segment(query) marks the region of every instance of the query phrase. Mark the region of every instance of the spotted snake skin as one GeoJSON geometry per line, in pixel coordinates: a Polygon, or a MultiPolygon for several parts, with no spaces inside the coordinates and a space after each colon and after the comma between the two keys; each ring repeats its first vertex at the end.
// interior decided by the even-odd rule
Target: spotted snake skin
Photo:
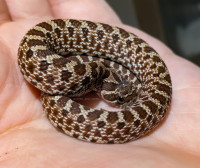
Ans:
{"type": "MultiPolygon", "coordinates": [[[[82,20],[65,19],[57,19],[40,23],[35,26],[26,33],[21,42],[18,51],[18,62],[20,69],[26,80],[34,86],[42,91],[42,96],[41,100],[45,111],[51,123],[60,131],[68,135],[84,141],[99,143],[125,143],[136,139],[147,133],[159,124],[164,117],[171,102],[172,86],[170,76],[167,67],[156,51],[144,41],[135,35],[120,28],[101,23],[82,20]],[[116,96],[109,90],[110,86],[115,85],[119,78],[126,78],[126,80],[131,80],[133,84],[141,87],[139,92],[136,88],[137,93],[136,99],[130,104],[124,105],[121,110],[112,112],[102,109],[93,109],[77,103],[72,97],[77,95],[80,96],[94,86],[90,82],[94,82],[96,87],[102,92],[104,91],[109,100],[116,96]],[[100,78],[106,80],[105,85],[110,84],[105,90],[101,88],[103,84],[99,80],[100,78]],[[124,68],[128,69],[126,73],[123,77],[119,77],[121,72],[117,73],[117,70],[125,71],[124,68]],[[108,61],[107,65],[103,60],[108,61]],[[133,77],[130,79],[131,73],[133,77]],[[73,57],[72,55],[78,55],[73,57]]],[[[132,84],[129,97],[133,99],[132,92],[132,84]]],[[[125,94],[123,98],[127,98],[125,94]]]]}

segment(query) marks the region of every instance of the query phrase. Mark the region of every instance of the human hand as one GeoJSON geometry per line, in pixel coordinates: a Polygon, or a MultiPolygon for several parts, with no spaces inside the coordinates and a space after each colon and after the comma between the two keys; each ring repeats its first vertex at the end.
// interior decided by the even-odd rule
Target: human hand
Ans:
{"type": "Polygon", "coordinates": [[[162,43],[146,34],[134,28],[122,24],[120,20],[107,4],[102,0],[76,0],[72,1],[68,0],[45,0],[41,1],[37,0],[22,0],[18,1],[10,0],[6,0],[8,8],[5,7],[5,0],[0,0],[0,95],[0,167],[12,168],[35,167],[74,167],[88,168],[93,167],[97,168],[156,167],[199,167],[200,165],[200,101],[200,68],[189,62],[177,56],[162,43]],[[158,129],[142,138],[132,142],[120,145],[106,145],[94,144],[80,141],[60,133],[51,125],[43,111],[40,100],[40,92],[25,81],[19,70],[17,62],[17,51],[20,41],[27,30],[37,23],[54,18],[68,18],[83,19],[102,22],[118,26],[136,34],[150,44],[153,48],[157,50],[167,65],[171,75],[173,86],[173,92],[172,103],[167,116],[158,129]]]}

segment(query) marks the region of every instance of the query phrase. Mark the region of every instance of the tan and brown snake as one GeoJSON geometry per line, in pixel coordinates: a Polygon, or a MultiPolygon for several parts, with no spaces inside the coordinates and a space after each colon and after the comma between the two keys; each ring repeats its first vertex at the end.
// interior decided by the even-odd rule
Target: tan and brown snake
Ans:
{"type": "Polygon", "coordinates": [[[144,41],[135,35],[120,28],[106,24],[82,20],[65,19],[57,19],[44,22],[38,24],[28,31],[22,40],[18,52],[18,63],[21,71],[27,81],[42,91],[42,103],[47,116],[53,125],[61,131],[66,134],[81,140],[98,143],[124,143],[138,138],[152,130],[164,118],[171,101],[172,89],[172,85],[169,73],[165,64],[156,51],[144,41]],[[79,104],[72,99],[74,97],[83,95],[94,89],[107,101],[121,107],[120,111],[112,112],[102,109],[93,109],[79,104]]]}

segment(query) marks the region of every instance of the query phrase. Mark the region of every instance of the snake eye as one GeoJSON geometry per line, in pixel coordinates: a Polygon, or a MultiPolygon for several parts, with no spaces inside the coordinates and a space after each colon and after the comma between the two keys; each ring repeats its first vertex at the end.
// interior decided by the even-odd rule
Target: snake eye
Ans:
{"type": "Polygon", "coordinates": [[[118,98],[118,103],[121,103],[119,104],[124,103],[124,98],[120,96],[118,98]]]}

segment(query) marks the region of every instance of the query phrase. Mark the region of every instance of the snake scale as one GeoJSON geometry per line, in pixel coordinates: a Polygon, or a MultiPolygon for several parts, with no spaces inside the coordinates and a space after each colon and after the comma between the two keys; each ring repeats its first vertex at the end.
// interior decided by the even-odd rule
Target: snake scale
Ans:
{"type": "Polygon", "coordinates": [[[26,33],[21,42],[18,51],[18,63],[21,71],[27,81],[42,91],[41,101],[45,112],[50,121],[57,129],[66,134],[81,140],[97,143],[124,143],[138,138],[152,130],[164,117],[171,102],[172,88],[171,79],[167,67],[156,51],[144,41],[135,35],[123,29],[106,24],[93,22],[84,20],[64,19],[56,19],[40,23],[35,26],[26,33]],[[92,90],[95,90],[106,100],[110,103],[120,106],[122,108],[113,112],[103,109],[94,109],[80,104],[73,100],[73,97],[81,96],[92,90]]]}

